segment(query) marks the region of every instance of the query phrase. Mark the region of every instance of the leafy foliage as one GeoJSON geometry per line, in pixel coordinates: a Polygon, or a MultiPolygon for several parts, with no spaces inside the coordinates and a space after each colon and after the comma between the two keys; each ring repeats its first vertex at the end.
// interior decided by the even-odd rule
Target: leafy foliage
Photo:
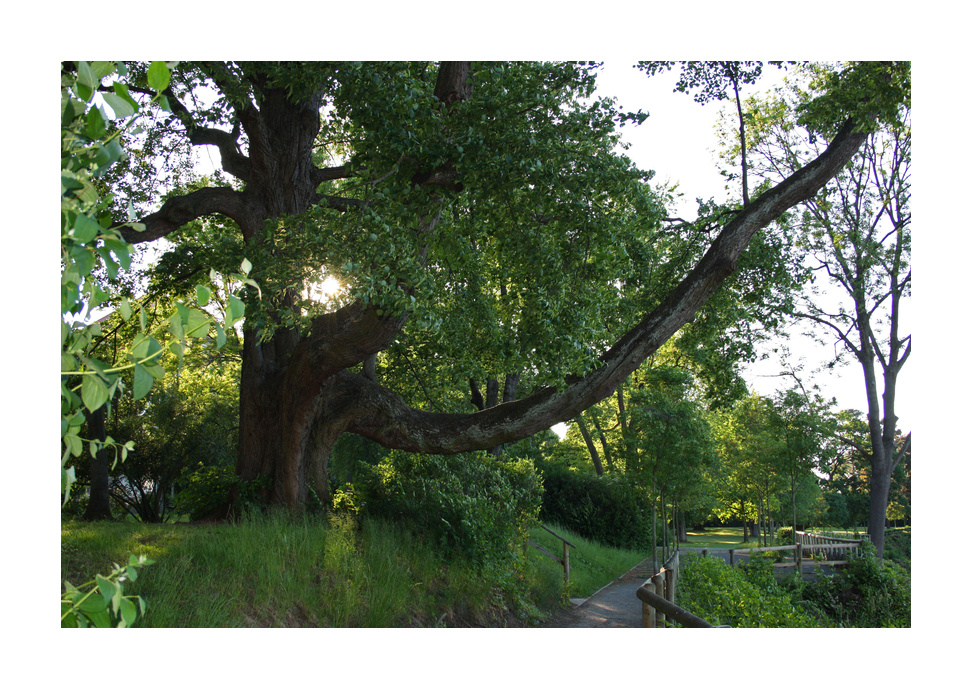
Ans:
{"type": "Polygon", "coordinates": [[[645,491],[624,475],[611,473],[599,477],[588,471],[578,471],[550,461],[541,465],[544,489],[540,518],[567,528],[585,537],[613,547],[647,549],[651,547],[651,512],[645,491]]]}
{"type": "Polygon", "coordinates": [[[767,564],[753,563],[748,569],[731,567],[721,559],[691,556],[684,559],[677,589],[677,604],[714,625],[728,625],[732,627],[805,627],[814,626],[811,618],[795,606],[789,595],[773,581],[771,566],[767,577],[767,564]]]}
{"type": "Polygon", "coordinates": [[[874,548],[869,541],[864,541],[861,556],[853,560],[845,570],[840,570],[831,577],[818,577],[816,581],[805,584],[802,590],[802,598],[815,610],[825,615],[838,626],[868,627],[911,627],[911,594],[910,575],[899,564],[877,558],[874,548]]]}
{"type": "MultiPolygon", "coordinates": [[[[103,332],[95,310],[114,304],[125,323],[136,316],[127,297],[115,298],[105,280],[116,279],[120,270],[130,268],[133,249],[122,237],[118,228],[126,223],[138,230],[138,223],[118,222],[112,214],[113,194],[105,192],[100,181],[126,154],[120,142],[123,132],[134,127],[140,108],[123,79],[129,73],[121,62],[83,62],[63,67],[61,77],[61,389],[62,491],[67,502],[76,471],[67,462],[81,455],[86,441],[92,457],[104,446],[115,449],[116,460],[124,460],[135,445],[130,441],[121,444],[110,437],[83,440],[79,434],[85,419],[84,410],[94,411],[111,402],[115,395],[129,388],[135,400],[144,398],[165,372],[158,359],[166,350],[148,326],[144,309],[138,312],[137,332],[114,366],[93,356],[103,332]],[[134,377],[126,384],[120,374],[128,370],[134,377]],[[112,115],[96,100],[96,93],[110,109],[112,115]],[[101,82],[117,74],[108,87],[101,82]]],[[[182,357],[188,339],[204,338],[213,326],[222,341],[223,327],[205,312],[180,302],[162,327],[171,338],[167,349],[182,357]]],[[[148,70],[148,85],[158,92],[168,86],[168,64],[152,63],[148,70]]],[[[244,316],[240,301],[225,323],[230,327],[244,316]]],[[[204,294],[200,293],[197,302],[205,304],[204,294]]],[[[164,106],[157,92],[154,101],[164,106]]],[[[243,274],[237,278],[253,283],[243,274]]]]}
{"type": "Polygon", "coordinates": [[[525,460],[506,463],[484,453],[466,453],[454,455],[423,455],[394,451],[376,466],[362,465],[363,478],[353,485],[353,494],[340,493],[335,496],[336,505],[352,506],[365,514],[409,525],[443,547],[466,556],[478,565],[489,565],[507,561],[515,550],[514,546],[524,542],[530,525],[537,517],[540,506],[540,481],[530,462],[525,460]]]}
{"type": "Polygon", "coordinates": [[[97,575],[94,580],[77,587],[65,580],[65,590],[61,596],[61,627],[113,627],[124,628],[133,626],[139,616],[145,614],[147,603],[139,596],[124,595],[123,585],[127,581],[136,582],[139,569],[155,562],[147,557],[131,555],[128,564],[124,566],[115,564],[113,569],[107,576],[97,575]]]}

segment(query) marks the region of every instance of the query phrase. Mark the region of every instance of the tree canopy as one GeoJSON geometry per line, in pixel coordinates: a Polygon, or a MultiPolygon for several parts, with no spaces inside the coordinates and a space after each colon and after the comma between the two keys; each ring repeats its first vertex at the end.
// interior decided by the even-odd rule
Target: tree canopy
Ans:
{"type": "MultiPolygon", "coordinates": [[[[165,244],[167,254],[154,271],[156,281],[198,275],[238,273],[246,304],[240,380],[240,439],[237,471],[243,480],[271,479],[265,499],[297,508],[311,489],[326,495],[329,451],[341,433],[356,433],[389,448],[440,454],[494,448],[570,419],[613,392],[626,377],[697,314],[733,273],[756,234],[800,202],[811,198],[851,160],[889,100],[901,96],[898,64],[850,64],[826,83],[829,147],[745,203],[716,213],[699,250],[685,251],[700,229],[667,226],[664,197],[651,186],[651,176],[618,152],[619,126],[642,118],[594,95],[596,64],[535,62],[279,63],[186,62],[171,66],[164,80],[155,64],[132,63],[110,87],[91,82],[112,106],[121,92],[154,114],[141,131],[121,135],[128,162],[110,180],[113,218],[126,242],[165,244]],[[221,169],[208,179],[193,177],[182,164],[187,150],[210,145],[219,152],[221,169]],[[313,300],[311,286],[333,276],[344,287],[328,304],[313,300]],[[154,169],[173,186],[160,187],[154,169]]],[[[87,63],[64,64],[65,75],[82,74],[87,63]]]]}

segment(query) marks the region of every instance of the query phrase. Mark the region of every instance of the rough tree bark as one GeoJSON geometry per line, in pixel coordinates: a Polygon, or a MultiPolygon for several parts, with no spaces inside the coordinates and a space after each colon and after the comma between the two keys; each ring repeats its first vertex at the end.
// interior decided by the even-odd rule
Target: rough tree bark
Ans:
{"type": "MultiPolygon", "coordinates": [[[[378,316],[374,307],[356,303],[315,319],[307,336],[293,330],[279,330],[263,342],[253,329],[245,329],[240,390],[240,441],[237,470],[243,480],[272,479],[265,496],[271,503],[300,509],[312,487],[321,497],[328,495],[327,466],[332,445],[343,432],[357,433],[387,447],[425,453],[448,453],[495,448],[568,420],[610,394],[636,368],[686,323],[735,269],[736,263],[754,235],[790,208],[816,194],[858,150],[866,135],[854,131],[854,122],[847,121],[824,154],[754,200],[728,223],[692,272],[660,305],[601,356],[600,366],[582,378],[569,378],[564,389],[542,388],[522,399],[507,401],[471,414],[443,414],[413,410],[393,391],[349,369],[391,345],[407,317],[378,316]]],[[[233,104],[248,142],[248,154],[240,154],[233,136],[197,125],[172,93],[173,112],[185,122],[194,143],[218,146],[224,169],[246,183],[244,190],[204,189],[167,201],[157,212],[144,218],[145,232],[124,231],[127,241],[142,242],[162,237],[191,220],[217,212],[237,222],[249,247],[261,244],[264,220],[303,212],[316,203],[340,209],[354,202],[321,196],[315,192],[320,181],[348,176],[343,167],[317,169],[312,158],[314,139],[320,127],[321,94],[312,93],[295,102],[270,83],[262,83],[260,101],[238,100],[233,104]]],[[[439,70],[435,93],[447,106],[464,98],[471,91],[468,63],[444,63],[439,70]]],[[[231,73],[214,64],[207,73],[225,94],[239,93],[231,73]]],[[[423,175],[417,184],[442,185],[455,175],[446,168],[423,175]]],[[[280,295],[280,304],[285,307],[293,295],[280,295]]]]}

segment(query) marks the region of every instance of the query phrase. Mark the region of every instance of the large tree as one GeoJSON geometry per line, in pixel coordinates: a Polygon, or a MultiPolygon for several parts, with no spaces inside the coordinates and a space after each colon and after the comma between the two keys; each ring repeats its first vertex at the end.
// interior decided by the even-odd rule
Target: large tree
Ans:
{"type": "MultiPolygon", "coordinates": [[[[911,352],[911,336],[901,332],[901,312],[911,290],[910,236],[910,106],[908,100],[899,104],[880,128],[868,135],[854,158],[819,194],[802,202],[800,210],[785,221],[798,230],[811,278],[794,315],[815,327],[816,337],[837,351],[832,366],[848,355],[857,361],[866,395],[869,447],[855,445],[871,462],[868,530],[879,557],[883,554],[884,535],[892,473],[910,447],[910,432],[902,443],[896,443],[897,417],[895,407],[898,377],[911,352]]],[[[750,153],[751,169],[766,182],[783,179],[824,149],[819,137],[834,131],[835,120],[804,104],[805,119],[793,121],[792,104],[807,103],[814,90],[824,88],[837,77],[833,67],[815,66],[808,70],[810,79],[805,91],[796,87],[780,97],[753,103],[755,112],[762,114],[750,153]]],[[[892,77],[910,89],[910,71],[901,69],[892,77]]]]}
{"type": "MultiPolygon", "coordinates": [[[[812,197],[844,168],[865,141],[872,121],[898,95],[883,86],[882,67],[864,66],[872,80],[837,79],[828,95],[840,94],[834,115],[843,119],[825,152],[729,214],[702,258],[662,295],[652,288],[652,275],[639,272],[639,252],[648,251],[663,211],[647,184],[649,177],[616,153],[617,123],[632,119],[607,100],[592,98],[596,68],[582,63],[180,63],[163,94],[169,110],[156,119],[158,157],[177,150],[179,142],[216,147],[222,171],[188,190],[170,195],[140,217],[144,230],[124,230],[125,240],[138,244],[166,239],[183,253],[227,272],[246,256],[263,295],[249,294],[240,385],[240,440],[237,470],[243,480],[272,477],[271,503],[299,507],[311,488],[326,495],[328,457],[335,441],[342,433],[356,433],[387,447],[432,454],[491,449],[570,419],[606,396],[696,313],[732,272],[753,236],[792,207],[812,197]],[[503,402],[464,412],[443,389],[467,399],[470,378],[505,380],[518,375],[519,385],[503,402]],[[302,298],[307,285],[327,274],[342,280],[347,295],[339,309],[327,311],[302,298]],[[403,394],[381,384],[381,370],[397,357],[415,365],[416,395],[403,394]],[[202,243],[186,227],[203,218],[217,240],[202,243]],[[424,374],[444,371],[444,383],[432,383],[424,374]]],[[[128,93],[153,95],[140,64],[129,69],[128,93]]],[[[119,181],[118,199],[139,180],[119,181]]]]}

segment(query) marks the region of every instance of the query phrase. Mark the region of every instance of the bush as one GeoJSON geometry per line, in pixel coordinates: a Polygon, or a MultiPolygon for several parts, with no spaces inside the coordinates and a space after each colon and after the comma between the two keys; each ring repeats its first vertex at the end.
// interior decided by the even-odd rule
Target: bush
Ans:
{"type": "Polygon", "coordinates": [[[336,495],[337,501],[346,508],[372,516],[384,518],[415,529],[444,547],[463,553],[478,565],[511,559],[516,545],[525,542],[530,524],[536,519],[540,506],[541,484],[531,462],[524,460],[506,463],[484,453],[468,453],[453,455],[420,455],[395,451],[375,466],[362,464],[360,477],[350,491],[343,491],[336,495]]]}
{"type": "Polygon", "coordinates": [[[845,570],[839,571],[832,577],[822,577],[805,585],[803,589],[803,599],[837,625],[856,627],[910,627],[910,578],[906,570],[895,563],[876,559],[873,546],[865,541],[861,557],[851,561],[845,570]]]}
{"type": "Polygon", "coordinates": [[[728,625],[734,627],[803,627],[814,626],[810,617],[795,606],[791,598],[774,581],[770,561],[758,558],[751,560],[745,568],[733,568],[718,558],[688,556],[683,564],[677,588],[677,604],[714,625],[728,625]]]}
{"type": "MultiPolygon", "coordinates": [[[[542,468],[544,491],[540,516],[541,520],[556,523],[584,537],[612,547],[635,549],[651,549],[651,517],[650,504],[644,493],[623,476],[607,474],[601,477],[589,472],[573,471],[566,467],[554,464],[543,464],[542,468]]],[[[659,522],[659,530],[665,527],[659,522]]]]}

